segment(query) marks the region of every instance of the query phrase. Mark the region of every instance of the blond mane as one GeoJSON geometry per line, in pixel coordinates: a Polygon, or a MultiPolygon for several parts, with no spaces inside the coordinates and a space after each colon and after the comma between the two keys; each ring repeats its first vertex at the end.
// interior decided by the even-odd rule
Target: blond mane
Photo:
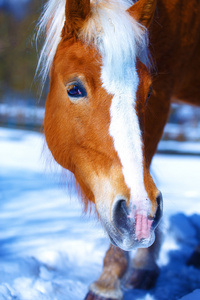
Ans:
{"type": "MultiPolygon", "coordinates": [[[[119,72],[119,68],[126,65],[131,59],[135,61],[137,56],[146,66],[150,66],[150,62],[148,52],[148,37],[146,29],[134,20],[126,11],[133,3],[129,0],[98,0],[91,3],[91,12],[90,17],[84,25],[79,34],[80,39],[89,44],[93,44],[99,51],[105,60],[107,65],[115,68],[114,73],[123,76],[123,72],[119,72]]],[[[65,19],[65,6],[66,0],[48,0],[44,6],[43,11],[39,19],[37,26],[37,40],[41,38],[45,40],[44,41],[39,57],[36,73],[41,79],[42,88],[43,87],[47,77],[59,43],[61,40],[61,34],[65,19]]]]}

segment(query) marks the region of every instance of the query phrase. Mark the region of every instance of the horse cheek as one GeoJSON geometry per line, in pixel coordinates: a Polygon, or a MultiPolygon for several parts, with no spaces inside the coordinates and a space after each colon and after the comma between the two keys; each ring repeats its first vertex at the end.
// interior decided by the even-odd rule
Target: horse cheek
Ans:
{"type": "Polygon", "coordinates": [[[54,158],[58,164],[67,169],[71,170],[72,166],[71,165],[70,153],[72,137],[69,129],[70,127],[69,125],[70,119],[63,106],[57,107],[51,103],[50,104],[47,98],[44,122],[44,131],[47,144],[54,158]]]}

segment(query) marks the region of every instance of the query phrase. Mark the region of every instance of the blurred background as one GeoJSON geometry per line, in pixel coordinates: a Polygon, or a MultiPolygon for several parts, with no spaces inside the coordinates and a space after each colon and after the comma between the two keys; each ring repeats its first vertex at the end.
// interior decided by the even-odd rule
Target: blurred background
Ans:
{"type": "Polygon", "coordinates": [[[35,37],[35,27],[43,5],[43,1],[35,0],[0,0],[0,84],[0,125],[8,127],[21,128],[35,130],[40,130],[43,119],[44,111],[44,106],[46,94],[44,88],[44,93],[40,96],[39,86],[38,82],[34,78],[37,62],[37,55],[35,37]]]}
{"type": "MultiPolygon", "coordinates": [[[[36,23],[41,11],[44,1],[34,0],[0,0],[0,92],[0,126],[12,128],[20,128],[41,131],[43,121],[45,100],[47,91],[47,86],[44,90],[40,97],[40,87],[39,80],[34,80],[38,54],[36,48],[35,38],[36,30],[35,32],[36,23]]],[[[176,141],[181,142],[186,141],[196,143],[200,141],[200,108],[193,107],[185,105],[173,104],[170,119],[163,136],[163,141],[176,141]]],[[[164,143],[159,146],[159,151],[175,152],[180,150],[177,144],[169,143],[164,143]]],[[[191,144],[183,150],[190,153],[192,149],[191,144]]],[[[197,152],[197,146],[195,146],[195,152],[197,152]]]]}

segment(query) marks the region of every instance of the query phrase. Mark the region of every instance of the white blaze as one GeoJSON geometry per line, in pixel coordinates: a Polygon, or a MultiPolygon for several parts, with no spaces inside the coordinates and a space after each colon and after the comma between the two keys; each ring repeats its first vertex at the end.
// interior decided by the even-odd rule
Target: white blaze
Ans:
{"type": "Polygon", "coordinates": [[[124,176],[125,182],[130,189],[131,195],[131,203],[132,207],[136,206],[137,210],[146,215],[149,207],[149,203],[147,193],[144,185],[143,162],[143,152],[142,147],[143,147],[139,122],[135,108],[136,100],[136,95],[139,79],[136,70],[135,63],[132,61],[129,66],[125,71],[125,76],[123,81],[115,80],[115,76],[113,73],[113,77],[110,81],[105,65],[102,69],[102,79],[104,88],[111,94],[113,94],[113,97],[110,109],[111,123],[110,122],[109,132],[113,139],[115,148],[117,152],[123,168],[122,171],[124,176]]]}

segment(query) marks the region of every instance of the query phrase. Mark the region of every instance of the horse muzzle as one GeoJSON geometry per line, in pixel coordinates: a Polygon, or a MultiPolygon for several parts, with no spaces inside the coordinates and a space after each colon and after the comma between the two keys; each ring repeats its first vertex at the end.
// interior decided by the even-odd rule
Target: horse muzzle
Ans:
{"type": "Polygon", "coordinates": [[[126,206],[126,200],[122,199],[118,200],[113,206],[112,211],[112,220],[111,224],[104,222],[104,225],[111,241],[114,245],[119,247],[124,250],[129,251],[136,248],[144,248],[148,247],[154,243],[155,237],[154,230],[158,225],[162,216],[163,204],[162,195],[160,192],[156,199],[157,204],[157,208],[154,217],[151,217],[145,214],[146,212],[139,210],[135,210],[134,214],[132,213],[130,208],[126,206]]]}

